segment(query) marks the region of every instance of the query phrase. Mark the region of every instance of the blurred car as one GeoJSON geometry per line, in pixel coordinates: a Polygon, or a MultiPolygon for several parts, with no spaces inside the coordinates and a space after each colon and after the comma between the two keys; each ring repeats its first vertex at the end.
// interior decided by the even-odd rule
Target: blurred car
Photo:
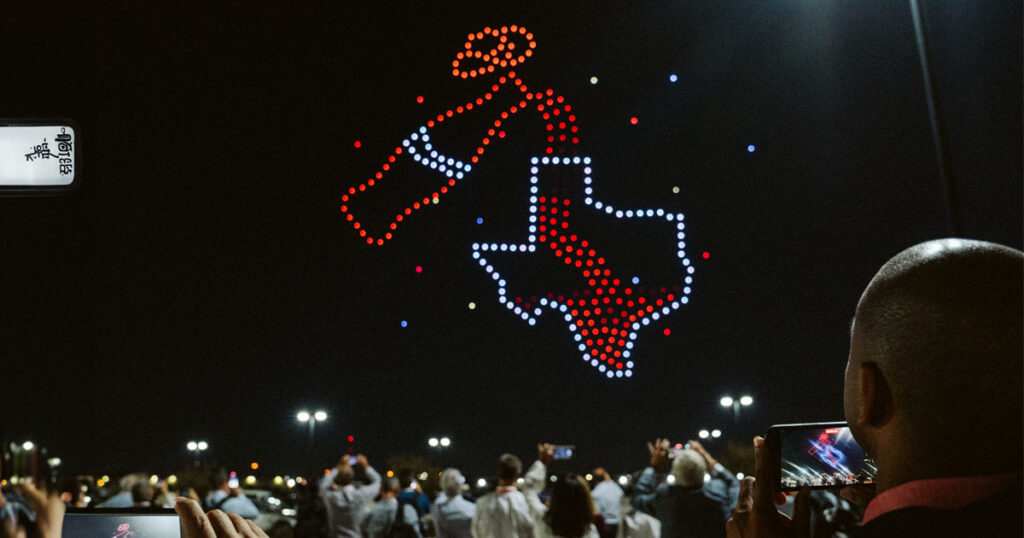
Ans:
{"type": "Polygon", "coordinates": [[[247,489],[243,493],[258,507],[260,514],[253,521],[272,538],[292,538],[294,528],[296,524],[296,509],[288,501],[277,496],[269,490],[247,489]]]}

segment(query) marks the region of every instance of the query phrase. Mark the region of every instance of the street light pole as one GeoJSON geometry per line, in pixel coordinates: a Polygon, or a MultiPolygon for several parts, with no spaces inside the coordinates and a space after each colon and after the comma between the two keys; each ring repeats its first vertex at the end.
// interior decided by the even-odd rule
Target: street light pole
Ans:
{"type": "Polygon", "coordinates": [[[753,404],[753,399],[750,395],[745,395],[736,400],[730,396],[725,396],[720,399],[720,403],[722,407],[733,407],[734,425],[738,425],[740,410],[740,406],[749,406],[753,404]]]}
{"type": "MultiPolygon", "coordinates": [[[[448,436],[439,437],[431,437],[428,441],[428,445],[432,448],[440,450],[443,450],[451,447],[451,440],[448,436]]],[[[443,463],[446,459],[443,455],[438,458],[443,463]]]]}
{"type": "Polygon", "coordinates": [[[326,412],[322,410],[319,410],[311,414],[307,411],[304,410],[297,413],[296,417],[299,422],[307,422],[309,426],[309,448],[312,449],[314,445],[315,433],[315,426],[317,422],[322,422],[327,420],[328,416],[326,412]]]}
{"type": "Polygon", "coordinates": [[[195,459],[194,464],[197,468],[200,464],[200,459],[202,451],[205,451],[209,446],[207,442],[202,440],[198,441],[192,440],[186,444],[186,448],[193,453],[195,459]]]}

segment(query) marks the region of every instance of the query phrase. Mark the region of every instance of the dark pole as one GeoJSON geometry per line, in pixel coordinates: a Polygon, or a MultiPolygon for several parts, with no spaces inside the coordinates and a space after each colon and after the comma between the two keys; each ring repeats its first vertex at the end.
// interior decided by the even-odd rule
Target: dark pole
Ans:
{"type": "Polygon", "coordinates": [[[917,0],[909,0],[914,27],[918,52],[923,78],[925,94],[933,140],[936,151],[936,159],[939,176],[947,202],[947,215],[950,233],[958,238],[963,236],[963,228],[960,212],[958,191],[950,160],[948,142],[939,103],[935,94],[935,77],[928,58],[926,35],[919,4],[917,0]]]}

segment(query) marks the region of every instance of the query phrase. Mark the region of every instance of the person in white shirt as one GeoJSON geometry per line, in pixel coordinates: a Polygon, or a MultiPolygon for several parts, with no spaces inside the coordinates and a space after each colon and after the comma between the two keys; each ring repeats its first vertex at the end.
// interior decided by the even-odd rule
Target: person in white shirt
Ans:
{"type": "Polygon", "coordinates": [[[601,538],[610,538],[615,536],[620,518],[620,501],[623,495],[623,491],[619,485],[615,483],[605,469],[598,467],[592,473],[596,484],[592,489],[591,494],[595,507],[604,519],[605,528],[601,538]]]}
{"type": "Polygon", "coordinates": [[[518,457],[511,454],[503,454],[499,459],[497,468],[498,486],[494,491],[483,496],[477,501],[475,513],[472,519],[471,529],[473,538],[534,538],[533,522],[526,498],[516,487],[516,482],[521,473],[522,465],[518,457]]]}
{"type": "Polygon", "coordinates": [[[122,477],[119,482],[119,492],[97,505],[97,507],[104,508],[127,508],[133,506],[133,498],[131,492],[132,487],[140,480],[142,479],[140,474],[130,474],[122,477]]]}
{"type": "Polygon", "coordinates": [[[419,513],[415,505],[405,500],[400,502],[398,498],[401,490],[399,478],[392,477],[384,479],[380,494],[380,498],[360,522],[361,533],[363,538],[385,538],[392,532],[397,520],[399,506],[402,510],[402,520],[412,532],[407,535],[421,538],[419,513]]]}
{"type": "Polygon", "coordinates": [[[656,518],[638,510],[633,507],[630,497],[624,495],[620,500],[620,518],[616,534],[616,538],[659,538],[661,534],[661,522],[656,518]]]}
{"type": "Polygon", "coordinates": [[[464,479],[459,470],[452,468],[447,468],[442,474],[440,480],[441,492],[436,499],[433,508],[433,515],[437,538],[472,538],[471,524],[477,507],[461,495],[464,479]]]}
{"type": "Polygon", "coordinates": [[[360,524],[367,511],[367,506],[376,496],[381,485],[381,475],[370,466],[366,457],[360,454],[356,456],[356,464],[364,470],[369,482],[368,484],[357,486],[353,469],[348,456],[344,456],[336,467],[320,481],[320,494],[324,501],[327,514],[328,534],[329,538],[360,538],[360,524]]]}

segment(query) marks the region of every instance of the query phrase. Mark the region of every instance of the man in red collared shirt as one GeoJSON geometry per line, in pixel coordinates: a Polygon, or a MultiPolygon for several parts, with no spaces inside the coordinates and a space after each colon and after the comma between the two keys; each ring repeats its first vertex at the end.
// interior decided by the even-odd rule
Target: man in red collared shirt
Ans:
{"type": "MultiPolygon", "coordinates": [[[[1022,522],[1022,363],[1024,359],[1024,253],[1007,247],[978,241],[947,239],[923,243],[907,249],[888,261],[877,273],[860,298],[851,332],[851,349],[845,377],[844,404],[846,417],[854,436],[877,463],[876,495],[867,508],[858,535],[866,537],[901,536],[1022,536],[1022,522]]],[[[808,536],[808,492],[798,494],[792,522],[775,510],[763,438],[755,438],[756,477],[743,480],[738,508],[727,526],[729,537],[808,536]]]]}

